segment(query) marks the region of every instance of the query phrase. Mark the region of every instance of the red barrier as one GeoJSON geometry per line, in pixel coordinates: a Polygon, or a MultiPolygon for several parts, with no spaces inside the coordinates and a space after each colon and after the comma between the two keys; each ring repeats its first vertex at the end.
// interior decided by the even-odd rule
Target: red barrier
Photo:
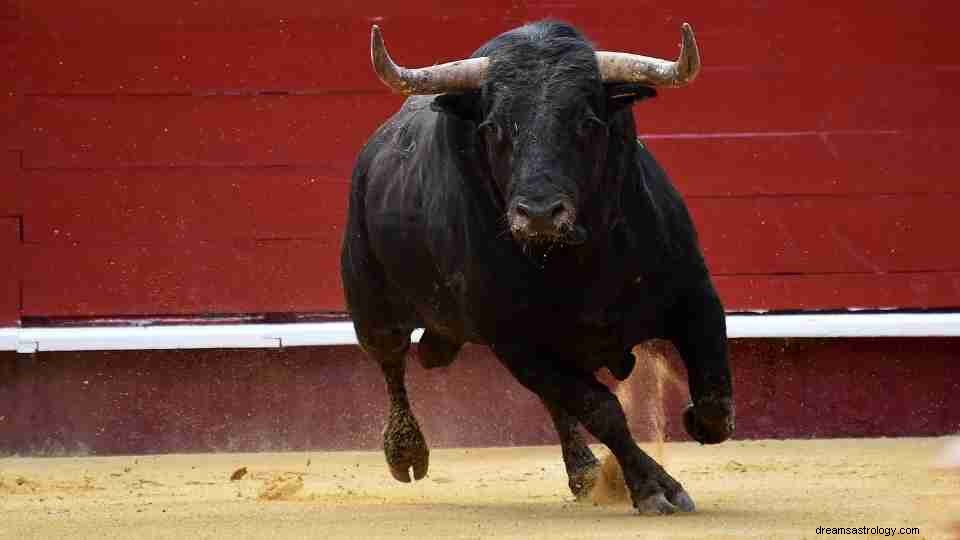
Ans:
{"type": "Polygon", "coordinates": [[[920,272],[916,273],[881,274],[869,273],[832,274],[715,276],[714,280],[728,310],[737,311],[763,311],[877,309],[911,308],[916,309],[942,309],[955,307],[960,299],[960,272],[920,272]]]}
{"type": "Polygon", "coordinates": [[[179,0],[146,6],[107,0],[77,4],[40,0],[0,5],[0,62],[12,76],[0,81],[0,148],[7,150],[0,169],[0,216],[19,219],[24,243],[19,273],[5,269],[2,301],[29,316],[118,316],[344,310],[338,282],[337,253],[346,204],[346,182],[362,142],[401,102],[381,87],[369,67],[369,27],[380,23],[398,61],[413,66],[464,57],[487,38],[523,22],[552,15],[579,25],[601,47],[668,57],[676,55],[681,21],[694,23],[706,65],[700,79],[689,88],[666,91],[635,109],[640,132],[688,199],[721,292],[729,309],[960,308],[960,251],[942,249],[942,223],[951,223],[959,192],[952,173],[960,132],[960,70],[956,70],[951,23],[960,8],[944,0],[924,9],[892,0],[840,7],[799,4],[607,2],[602,9],[571,2],[535,1],[453,6],[431,0],[409,3],[234,2],[179,0]]]}
{"type": "MultiPolygon", "coordinates": [[[[208,451],[242,451],[379,448],[387,404],[382,374],[356,347],[271,350],[221,350],[0,354],[0,453],[51,455],[66,453],[115,454],[208,451]]],[[[941,435],[960,431],[960,340],[837,339],[833,340],[733,340],[731,350],[737,406],[737,438],[857,437],[941,435]]],[[[556,444],[556,434],[539,400],[518,385],[483,347],[467,347],[452,368],[423,371],[412,359],[408,371],[410,397],[428,442],[434,447],[556,444]]],[[[637,439],[648,439],[652,433],[653,384],[650,374],[638,369],[629,380],[628,416],[637,439]]],[[[678,414],[687,397],[685,386],[666,385],[667,439],[687,441],[678,414]]],[[[674,369],[683,374],[680,362],[664,347],[674,369]]]]}
{"type": "Polygon", "coordinates": [[[0,326],[14,326],[18,323],[20,315],[20,301],[21,293],[19,285],[19,278],[22,266],[20,238],[20,222],[18,218],[0,218],[0,252],[4,255],[5,261],[0,267],[0,326]]]}
{"type": "Polygon", "coordinates": [[[694,136],[679,138],[646,137],[645,143],[669,172],[680,190],[688,197],[714,197],[754,195],[815,195],[956,193],[951,164],[960,151],[960,130],[940,130],[877,132],[814,131],[780,135],[767,133],[694,136]]]}
{"type": "Polygon", "coordinates": [[[53,245],[185,245],[201,243],[262,240],[317,239],[337,244],[346,218],[347,180],[326,177],[324,167],[269,167],[216,168],[202,167],[103,169],[94,170],[50,169],[30,171],[26,176],[30,187],[27,200],[23,202],[28,219],[25,224],[25,241],[32,244],[53,245]],[[69,186],[69,197],[64,196],[64,186],[69,186]]]}
{"type": "Polygon", "coordinates": [[[192,165],[216,166],[313,164],[325,167],[329,173],[346,179],[365,138],[401,104],[400,98],[377,94],[334,94],[298,96],[195,96],[28,97],[22,111],[31,126],[24,135],[24,166],[28,168],[96,168],[142,166],[166,167],[192,165]]]}
{"type": "Polygon", "coordinates": [[[333,233],[328,238],[314,240],[249,241],[235,244],[215,244],[75,247],[26,245],[22,249],[24,265],[30,271],[23,278],[23,314],[33,316],[125,316],[249,313],[254,312],[312,312],[341,311],[344,305],[339,271],[331,254],[338,252],[341,234],[333,233]]]}
{"type": "Polygon", "coordinates": [[[960,270],[960,255],[946,253],[940,241],[944,225],[943,218],[960,206],[960,195],[921,195],[826,197],[789,196],[713,199],[699,198],[688,202],[699,232],[711,270],[718,275],[747,274],[885,273],[960,270]],[[747,238],[751,244],[742,245],[747,238]]]}

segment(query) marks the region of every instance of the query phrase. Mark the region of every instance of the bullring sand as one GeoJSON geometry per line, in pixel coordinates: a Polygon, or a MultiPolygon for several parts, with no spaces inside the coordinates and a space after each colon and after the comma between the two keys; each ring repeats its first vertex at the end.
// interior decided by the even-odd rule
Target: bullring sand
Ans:
{"type": "Polygon", "coordinates": [[[912,538],[950,538],[949,520],[960,518],[960,475],[935,468],[946,439],[835,440],[735,442],[709,447],[688,443],[666,443],[660,452],[668,470],[684,484],[699,506],[696,514],[638,518],[623,501],[600,505],[572,500],[557,447],[433,450],[429,478],[410,485],[396,483],[389,475],[380,452],[324,452],[0,459],[0,538],[202,538],[234,540],[248,538],[816,538],[816,527],[918,527],[921,534],[912,538]]]}

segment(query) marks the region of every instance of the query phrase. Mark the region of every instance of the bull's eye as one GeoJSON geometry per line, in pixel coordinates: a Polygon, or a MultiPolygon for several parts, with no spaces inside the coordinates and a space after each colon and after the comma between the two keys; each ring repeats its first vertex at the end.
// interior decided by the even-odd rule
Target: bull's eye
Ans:
{"type": "Polygon", "coordinates": [[[477,130],[480,135],[486,139],[489,144],[501,144],[504,140],[503,132],[498,123],[491,120],[483,121],[478,127],[477,130]]]}
{"type": "Polygon", "coordinates": [[[607,124],[601,120],[596,116],[591,114],[585,117],[581,122],[576,133],[582,138],[589,137],[601,134],[606,134],[607,124]]]}

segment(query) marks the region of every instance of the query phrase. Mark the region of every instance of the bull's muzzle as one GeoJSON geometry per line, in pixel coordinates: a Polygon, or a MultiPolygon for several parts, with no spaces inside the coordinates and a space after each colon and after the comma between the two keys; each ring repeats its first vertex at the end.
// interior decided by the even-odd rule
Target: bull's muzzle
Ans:
{"type": "Polygon", "coordinates": [[[575,208],[572,202],[566,197],[562,196],[543,200],[537,200],[520,197],[514,200],[508,212],[508,216],[511,232],[517,240],[553,242],[562,241],[574,232],[575,208]]]}
{"type": "Polygon", "coordinates": [[[684,410],[682,416],[685,429],[692,438],[702,444],[716,444],[724,441],[731,437],[735,429],[735,416],[732,398],[706,399],[696,405],[692,403],[687,405],[684,410]]]}

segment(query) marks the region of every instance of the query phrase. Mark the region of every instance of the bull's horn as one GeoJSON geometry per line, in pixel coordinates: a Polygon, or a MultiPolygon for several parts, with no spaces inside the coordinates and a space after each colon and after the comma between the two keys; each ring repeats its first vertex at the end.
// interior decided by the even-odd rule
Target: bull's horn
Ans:
{"type": "Polygon", "coordinates": [[[694,80],[698,74],[701,66],[700,57],[692,27],[686,23],[682,24],[682,41],[680,54],[677,62],[626,53],[601,51],[596,53],[603,82],[618,83],[638,83],[653,86],[679,87],[688,84],[694,80]]]}
{"type": "Polygon", "coordinates": [[[408,69],[395,64],[388,53],[378,25],[373,25],[371,37],[371,58],[374,69],[381,81],[395,92],[405,95],[435,94],[449,92],[461,92],[478,89],[489,62],[486,57],[468,59],[416,69],[408,69]]]}

